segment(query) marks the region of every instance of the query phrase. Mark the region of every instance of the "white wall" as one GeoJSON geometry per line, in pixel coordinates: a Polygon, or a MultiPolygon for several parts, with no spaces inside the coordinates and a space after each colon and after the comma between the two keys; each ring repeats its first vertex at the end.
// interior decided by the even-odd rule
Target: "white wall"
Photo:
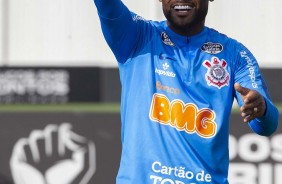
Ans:
{"type": "MultiPolygon", "coordinates": [[[[19,0],[10,0],[10,5],[9,14],[10,18],[9,37],[9,61],[10,65],[71,65],[93,65],[116,66],[115,58],[106,44],[102,35],[96,9],[92,0],[19,0]]],[[[132,7],[134,6],[136,10],[141,12],[146,8],[145,15],[154,14],[156,8],[153,3],[148,3],[152,0],[144,0],[137,3],[127,0],[126,4],[132,7]]]]}
{"type": "Polygon", "coordinates": [[[3,0],[1,0],[0,3],[0,64],[1,66],[1,62],[3,59],[3,46],[4,48],[3,43],[3,34],[2,30],[3,26],[3,21],[2,17],[3,19],[2,15],[3,17],[2,11],[3,13],[3,0]]]}
{"type": "MultiPolygon", "coordinates": [[[[9,0],[9,34],[8,61],[10,65],[41,65],[64,66],[72,65],[95,66],[116,66],[115,58],[106,44],[102,35],[96,9],[92,0],[9,0]]],[[[282,41],[282,16],[279,15],[280,7],[282,7],[282,1],[274,0],[263,1],[251,0],[216,0],[210,4],[210,9],[206,24],[242,42],[252,51],[259,61],[260,65],[264,67],[282,67],[282,60],[279,55],[279,48],[282,41]]],[[[124,0],[125,3],[133,10],[147,19],[162,19],[161,3],[157,0],[124,0]]],[[[0,50],[0,66],[3,62],[3,58],[0,50]]],[[[0,33],[3,28],[0,24],[0,33]]],[[[1,36],[0,43],[2,43],[1,36]]]]}
{"type": "Polygon", "coordinates": [[[20,0],[10,0],[10,42],[9,55],[10,63],[14,65],[71,65],[91,65],[95,60],[99,60],[99,57],[103,55],[104,59],[111,58],[106,54],[100,54],[108,51],[106,46],[103,42],[94,6],[92,0],[20,0]]]}
{"type": "Polygon", "coordinates": [[[281,13],[282,1],[276,0],[259,1],[255,0],[215,0],[210,6],[209,14],[207,20],[207,25],[213,27],[229,36],[234,38],[241,42],[248,47],[255,56],[262,67],[282,67],[282,58],[280,58],[282,38],[282,18],[281,13]]]}

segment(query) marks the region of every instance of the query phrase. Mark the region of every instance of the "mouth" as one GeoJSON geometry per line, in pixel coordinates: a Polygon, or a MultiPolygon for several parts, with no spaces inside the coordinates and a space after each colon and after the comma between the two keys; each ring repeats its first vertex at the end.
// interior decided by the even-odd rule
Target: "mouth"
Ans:
{"type": "Polygon", "coordinates": [[[193,6],[189,5],[175,5],[174,4],[173,9],[178,12],[184,12],[182,13],[188,12],[194,8],[193,6]]]}

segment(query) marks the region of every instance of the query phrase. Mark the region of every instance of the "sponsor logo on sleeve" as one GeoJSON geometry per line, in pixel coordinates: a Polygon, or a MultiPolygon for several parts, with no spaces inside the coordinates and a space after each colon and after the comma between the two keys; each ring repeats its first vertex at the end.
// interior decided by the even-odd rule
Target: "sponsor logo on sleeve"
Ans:
{"type": "Polygon", "coordinates": [[[249,71],[249,75],[252,85],[253,88],[258,88],[258,84],[256,82],[256,77],[255,68],[252,60],[251,59],[248,55],[246,51],[241,51],[240,53],[241,57],[245,59],[247,64],[247,67],[249,71]]]}
{"type": "Polygon", "coordinates": [[[140,21],[149,22],[147,20],[142,17],[138,15],[133,15],[135,16],[132,16],[133,21],[138,22],[136,21],[140,21]]]}
{"type": "Polygon", "coordinates": [[[223,47],[222,44],[218,43],[217,43],[208,42],[204,44],[201,48],[201,50],[207,53],[212,54],[218,54],[223,51],[223,47]]]}
{"type": "Polygon", "coordinates": [[[208,69],[206,75],[205,73],[205,78],[207,82],[208,85],[211,86],[218,87],[216,88],[220,89],[225,86],[228,86],[229,84],[230,76],[226,68],[227,67],[227,63],[224,59],[220,60],[220,59],[216,57],[212,57],[211,61],[207,60],[204,61],[203,65],[208,69]]]}

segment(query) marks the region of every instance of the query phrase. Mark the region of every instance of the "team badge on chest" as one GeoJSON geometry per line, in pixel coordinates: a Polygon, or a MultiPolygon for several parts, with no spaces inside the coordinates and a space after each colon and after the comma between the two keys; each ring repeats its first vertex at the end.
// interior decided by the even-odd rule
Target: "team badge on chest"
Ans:
{"type": "Polygon", "coordinates": [[[206,75],[205,73],[205,78],[209,86],[214,86],[220,89],[225,86],[228,86],[229,84],[230,76],[226,68],[227,67],[227,63],[224,59],[220,60],[220,59],[216,57],[212,57],[211,61],[207,60],[204,61],[203,65],[208,69],[206,75]]]}

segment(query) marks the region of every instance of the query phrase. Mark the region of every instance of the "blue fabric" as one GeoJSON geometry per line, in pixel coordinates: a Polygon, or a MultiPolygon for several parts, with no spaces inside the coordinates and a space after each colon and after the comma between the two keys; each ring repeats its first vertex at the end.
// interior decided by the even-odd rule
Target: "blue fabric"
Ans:
{"type": "MultiPolygon", "coordinates": [[[[234,83],[239,83],[243,86],[259,91],[266,98],[267,110],[265,117],[254,120],[248,124],[257,133],[263,135],[269,135],[276,129],[278,120],[278,111],[271,102],[255,58],[242,44],[206,26],[199,34],[189,37],[182,36],[175,33],[168,27],[165,21],[160,22],[148,21],[130,11],[119,1],[107,0],[119,5],[116,9],[115,16],[108,16],[104,13],[100,18],[102,28],[105,38],[116,57],[119,64],[120,78],[122,86],[121,109],[122,131],[122,154],[119,172],[116,180],[116,184],[149,184],[172,183],[179,184],[206,183],[227,184],[228,164],[229,164],[228,151],[229,119],[234,97],[238,100],[239,104],[243,104],[241,97],[234,89],[234,83]]],[[[103,4],[103,0],[95,0],[95,2],[103,4]]],[[[105,10],[99,9],[99,4],[98,9],[100,15],[105,10]]]]}

